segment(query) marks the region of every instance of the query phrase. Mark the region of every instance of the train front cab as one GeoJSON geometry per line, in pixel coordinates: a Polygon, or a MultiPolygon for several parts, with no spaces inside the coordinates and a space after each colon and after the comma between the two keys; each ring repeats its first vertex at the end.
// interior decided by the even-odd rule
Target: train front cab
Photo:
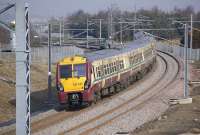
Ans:
{"type": "Polygon", "coordinates": [[[89,75],[88,71],[89,67],[86,58],[82,56],[76,56],[72,57],[69,57],[65,58],[58,63],[57,66],[56,84],[58,93],[58,99],[60,104],[78,105],[82,104],[83,101],[87,101],[88,99],[88,95],[87,90],[89,87],[89,75]]]}

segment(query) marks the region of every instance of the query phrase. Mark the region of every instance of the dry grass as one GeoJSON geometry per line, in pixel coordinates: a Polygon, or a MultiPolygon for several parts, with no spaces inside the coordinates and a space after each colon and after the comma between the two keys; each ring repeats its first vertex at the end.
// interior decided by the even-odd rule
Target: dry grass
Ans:
{"type": "MultiPolygon", "coordinates": [[[[0,123],[6,121],[11,120],[9,119],[15,118],[15,85],[12,83],[7,82],[2,80],[0,80],[0,96],[1,94],[0,101],[0,123]]],[[[39,100],[39,101],[44,98],[46,92],[42,92],[47,89],[48,71],[48,65],[44,64],[37,63],[33,63],[31,66],[31,86],[32,98],[35,99],[39,100]]],[[[13,60],[0,59],[0,77],[2,77],[8,80],[11,80],[15,82],[15,78],[16,72],[15,67],[15,61],[13,60]]],[[[53,65],[52,68],[52,77],[54,80],[55,76],[55,65],[53,65]]],[[[54,86],[55,82],[53,79],[53,84],[54,86]]],[[[36,104],[32,103],[34,104],[32,105],[38,105],[36,104]]]]}
{"type": "Polygon", "coordinates": [[[169,44],[173,46],[176,46],[180,44],[180,39],[175,39],[171,40],[169,41],[171,42],[167,41],[162,41],[162,43],[167,44],[169,44]]]}
{"type": "MultiPolygon", "coordinates": [[[[144,124],[141,128],[137,129],[133,132],[133,134],[142,135],[180,135],[182,134],[187,135],[191,134],[200,135],[200,86],[196,86],[190,89],[190,97],[192,97],[194,101],[190,104],[180,105],[176,105],[170,106],[170,108],[158,119],[148,123],[144,124]]],[[[200,63],[199,62],[195,62],[192,67],[191,65],[190,69],[192,69],[192,72],[190,72],[192,80],[195,80],[200,81],[200,73],[197,69],[196,71],[195,69],[200,67],[200,63]]]]}

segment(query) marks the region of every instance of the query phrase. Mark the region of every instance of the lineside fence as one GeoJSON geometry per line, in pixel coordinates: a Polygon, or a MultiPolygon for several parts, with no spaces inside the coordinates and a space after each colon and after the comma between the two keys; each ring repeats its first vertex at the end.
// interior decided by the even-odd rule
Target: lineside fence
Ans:
{"type": "MultiPolygon", "coordinates": [[[[52,54],[51,60],[53,64],[54,63],[59,62],[57,61],[67,56],[81,55],[85,52],[83,50],[77,47],[73,46],[52,46],[51,50],[52,50],[51,54],[52,54]]],[[[48,47],[45,47],[41,48],[32,48],[31,50],[32,54],[31,52],[32,61],[35,62],[39,62],[41,61],[43,63],[48,63],[48,47]]]]}
{"type": "MultiPolygon", "coordinates": [[[[173,45],[169,45],[165,43],[159,42],[157,44],[157,49],[158,49],[165,52],[171,53],[176,56],[178,56],[182,58],[184,58],[184,47],[177,46],[173,45]]],[[[200,49],[192,49],[191,54],[190,53],[190,48],[188,48],[188,58],[191,60],[199,61],[200,59],[200,49]]]]}
{"type": "MultiPolygon", "coordinates": [[[[84,54],[84,50],[74,46],[52,46],[51,49],[52,59],[52,63],[56,63],[57,62],[61,59],[67,56],[81,55],[84,54]]],[[[31,63],[40,63],[47,64],[48,62],[48,47],[32,47],[31,50],[31,63]]],[[[13,52],[0,52],[0,59],[1,59],[9,61],[15,61],[15,53],[13,52]]]]}
{"type": "Polygon", "coordinates": [[[12,48],[11,47],[10,44],[1,43],[0,41],[0,51],[1,49],[1,48],[8,49],[12,48]]]}

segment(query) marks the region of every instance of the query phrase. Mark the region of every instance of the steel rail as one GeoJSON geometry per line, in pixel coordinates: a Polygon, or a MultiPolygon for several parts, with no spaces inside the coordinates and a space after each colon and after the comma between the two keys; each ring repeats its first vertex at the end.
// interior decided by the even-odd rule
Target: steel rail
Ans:
{"type": "MultiPolygon", "coordinates": [[[[99,125],[92,128],[88,129],[81,133],[81,135],[85,135],[107,124],[117,118],[133,110],[134,109],[140,108],[143,105],[156,95],[171,84],[176,78],[179,72],[179,65],[176,60],[175,60],[178,66],[178,70],[174,78],[168,83],[162,87],[160,87],[159,92],[155,92],[157,93],[152,95],[154,96],[151,96],[144,101],[137,105],[130,108],[131,109],[125,110],[121,113],[120,113],[112,118],[100,124],[99,125]]],[[[136,100],[145,94],[149,91],[150,91],[155,88],[155,84],[153,85],[150,86],[152,87],[148,88],[148,90],[143,92],[139,95],[136,97],[132,98],[124,103],[115,108],[112,109],[107,112],[103,113],[103,114],[96,117],[90,120],[80,124],[70,129],[65,132],[62,132],[60,135],[71,133],[76,130],[77,130],[82,127],[93,122],[97,121],[97,120],[114,112],[116,112],[121,109],[127,104],[133,101],[134,100],[136,100]]],[[[159,55],[162,58],[166,65],[166,69],[164,75],[165,76],[167,75],[168,67],[168,66],[167,62],[163,56],[159,55]]],[[[163,79],[164,81],[164,77],[158,81],[157,84],[158,86],[160,81],[161,82],[163,79]]],[[[171,55],[170,57],[172,57],[171,55]]]]}

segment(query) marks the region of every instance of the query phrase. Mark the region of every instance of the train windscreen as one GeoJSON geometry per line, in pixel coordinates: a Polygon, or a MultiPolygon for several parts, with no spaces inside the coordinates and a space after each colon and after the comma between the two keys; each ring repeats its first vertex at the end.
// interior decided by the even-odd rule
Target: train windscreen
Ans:
{"type": "Polygon", "coordinates": [[[71,78],[72,76],[72,65],[61,65],[60,68],[60,77],[63,78],[71,78]]]}
{"type": "Polygon", "coordinates": [[[74,75],[72,76],[77,77],[85,77],[86,75],[86,65],[84,64],[77,64],[73,65],[74,67],[73,66],[74,70],[74,75]]]}

